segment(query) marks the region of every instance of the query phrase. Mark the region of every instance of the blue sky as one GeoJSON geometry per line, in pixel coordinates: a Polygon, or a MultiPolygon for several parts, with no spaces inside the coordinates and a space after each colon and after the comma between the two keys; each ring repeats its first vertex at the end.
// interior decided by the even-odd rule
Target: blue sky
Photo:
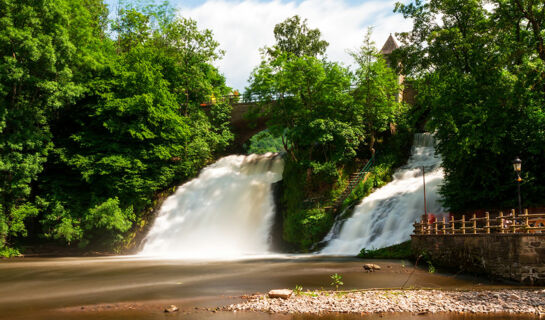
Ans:
{"type": "MultiPolygon", "coordinates": [[[[312,28],[320,28],[324,39],[330,43],[327,53],[328,59],[340,62],[348,66],[354,63],[346,51],[361,45],[367,27],[374,27],[373,38],[380,50],[390,33],[406,31],[411,30],[412,22],[403,19],[401,15],[392,13],[397,0],[292,0],[169,0],[170,4],[177,10],[176,14],[196,20],[201,29],[207,28],[213,31],[215,38],[226,52],[225,57],[215,64],[226,77],[229,86],[243,91],[252,70],[258,65],[260,60],[259,49],[274,43],[273,29],[274,25],[296,14],[308,20],[308,25],[312,28]]],[[[117,0],[105,0],[106,3],[115,7],[117,0]]],[[[153,2],[160,3],[163,1],[151,0],[143,0],[147,3],[153,2]]]]}

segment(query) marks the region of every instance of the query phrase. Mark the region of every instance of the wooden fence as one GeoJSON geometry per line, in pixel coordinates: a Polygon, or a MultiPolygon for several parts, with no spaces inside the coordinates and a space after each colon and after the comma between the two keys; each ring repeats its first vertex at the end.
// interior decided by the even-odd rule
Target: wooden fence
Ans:
{"type": "Polygon", "coordinates": [[[491,217],[487,211],[484,217],[477,217],[476,213],[468,220],[464,214],[460,220],[456,220],[451,216],[449,222],[445,216],[439,221],[430,222],[426,215],[423,216],[421,221],[414,223],[414,235],[444,235],[467,234],[513,233],[540,233],[545,232],[545,213],[529,214],[527,208],[522,215],[516,215],[515,210],[511,210],[510,215],[505,215],[501,212],[495,217],[491,217]]]}

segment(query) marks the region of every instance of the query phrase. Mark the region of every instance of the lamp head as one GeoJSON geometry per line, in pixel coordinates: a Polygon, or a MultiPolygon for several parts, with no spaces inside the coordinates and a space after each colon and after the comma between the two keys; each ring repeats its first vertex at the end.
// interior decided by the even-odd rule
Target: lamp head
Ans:
{"type": "Polygon", "coordinates": [[[522,162],[518,156],[514,161],[513,159],[513,167],[515,172],[520,173],[522,168],[522,162]]]}

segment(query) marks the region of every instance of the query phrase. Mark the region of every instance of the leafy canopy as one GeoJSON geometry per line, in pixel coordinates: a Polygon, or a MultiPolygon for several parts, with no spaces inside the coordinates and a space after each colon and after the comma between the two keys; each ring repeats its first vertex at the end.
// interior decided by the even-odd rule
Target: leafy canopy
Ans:
{"type": "Polygon", "coordinates": [[[432,0],[428,2],[418,1],[405,5],[398,4],[396,10],[415,22],[412,31],[402,35],[405,46],[396,53],[401,61],[406,73],[419,81],[421,90],[417,99],[419,104],[429,108],[429,129],[437,132],[446,180],[441,190],[446,206],[456,212],[473,209],[515,207],[516,193],[511,162],[518,155],[524,160],[524,179],[523,192],[526,204],[543,204],[542,195],[545,190],[545,176],[542,165],[545,154],[545,113],[543,108],[545,96],[545,58],[542,45],[544,38],[545,8],[536,1],[477,1],[432,0]]]}
{"type": "Polygon", "coordinates": [[[27,226],[43,232],[32,235],[34,239],[45,237],[55,240],[107,248],[117,245],[154,204],[153,199],[156,193],[190,177],[228,146],[233,137],[229,128],[230,106],[225,103],[215,105],[205,110],[199,105],[204,101],[230,92],[223,77],[212,64],[223,55],[210,30],[200,30],[195,21],[176,16],[168,4],[143,6],[133,4],[120,7],[114,20],[108,20],[108,7],[100,0],[69,0],[22,2],[0,0],[0,66],[0,250],[19,236],[27,236],[27,226]]]}

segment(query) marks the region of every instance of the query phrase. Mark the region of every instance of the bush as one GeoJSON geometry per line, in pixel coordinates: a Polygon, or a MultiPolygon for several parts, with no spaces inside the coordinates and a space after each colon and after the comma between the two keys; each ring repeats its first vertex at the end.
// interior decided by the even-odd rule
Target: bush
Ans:
{"type": "Polygon", "coordinates": [[[273,153],[285,151],[282,142],[281,137],[274,137],[267,129],[256,134],[249,140],[249,144],[247,148],[247,154],[264,154],[269,152],[273,152],[273,153]]]}

